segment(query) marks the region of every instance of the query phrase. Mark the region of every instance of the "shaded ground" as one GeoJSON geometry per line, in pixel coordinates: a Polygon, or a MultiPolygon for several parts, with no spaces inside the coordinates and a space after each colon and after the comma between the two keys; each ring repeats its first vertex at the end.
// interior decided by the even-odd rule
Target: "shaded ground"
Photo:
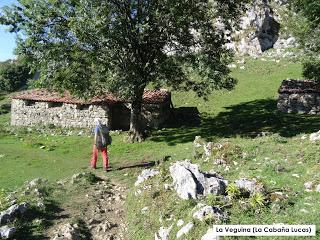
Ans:
{"type": "Polygon", "coordinates": [[[204,113],[200,115],[200,122],[196,119],[182,118],[178,118],[175,124],[169,125],[168,128],[158,133],[154,133],[154,137],[151,138],[152,141],[166,141],[170,145],[174,145],[179,143],[183,143],[193,141],[195,136],[199,135],[205,138],[225,137],[225,138],[238,136],[245,137],[255,137],[262,132],[266,132],[277,133],[281,136],[286,137],[291,137],[303,133],[311,133],[320,130],[320,116],[301,114],[287,114],[279,112],[276,107],[277,103],[275,99],[261,99],[231,106],[225,107],[226,111],[220,113],[216,116],[211,116],[204,113]]]}

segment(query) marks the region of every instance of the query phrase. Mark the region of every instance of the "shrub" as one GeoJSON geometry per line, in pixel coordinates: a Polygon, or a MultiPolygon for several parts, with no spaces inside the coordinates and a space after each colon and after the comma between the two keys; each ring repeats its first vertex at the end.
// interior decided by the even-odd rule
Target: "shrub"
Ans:
{"type": "Polygon", "coordinates": [[[314,80],[320,82],[320,60],[312,59],[308,59],[308,61],[305,61],[303,64],[303,76],[307,78],[307,79],[314,80]]]}

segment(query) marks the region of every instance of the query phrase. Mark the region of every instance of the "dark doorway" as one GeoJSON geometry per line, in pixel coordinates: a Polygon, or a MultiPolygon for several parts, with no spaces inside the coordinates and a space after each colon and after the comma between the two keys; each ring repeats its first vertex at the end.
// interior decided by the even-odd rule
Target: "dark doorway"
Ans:
{"type": "Polygon", "coordinates": [[[118,104],[113,105],[111,111],[112,112],[111,127],[112,130],[129,130],[130,126],[130,110],[126,105],[122,103],[118,103],[118,104]]]}

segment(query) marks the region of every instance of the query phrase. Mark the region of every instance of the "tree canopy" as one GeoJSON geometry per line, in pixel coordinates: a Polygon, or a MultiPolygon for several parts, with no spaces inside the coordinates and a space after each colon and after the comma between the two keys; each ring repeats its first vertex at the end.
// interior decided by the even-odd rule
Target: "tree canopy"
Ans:
{"type": "Polygon", "coordinates": [[[9,26],[11,32],[20,33],[17,52],[27,57],[35,70],[41,70],[40,86],[62,91],[68,90],[75,95],[86,97],[109,91],[130,99],[132,103],[131,112],[131,130],[135,132],[141,132],[138,125],[141,108],[142,95],[146,86],[151,84],[155,87],[168,86],[176,89],[193,90],[200,96],[206,96],[216,89],[232,89],[237,81],[229,75],[230,71],[227,66],[232,58],[232,53],[224,47],[228,40],[227,35],[232,29],[246,1],[222,0],[98,0],[19,0],[19,4],[4,8],[0,17],[0,22],[9,26]]]}
{"type": "Polygon", "coordinates": [[[13,61],[9,60],[0,64],[0,91],[4,91],[9,92],[15,91],[23,87],[27,84],[27,82],[32,76],[30,70],[30,68],[22,61],[21,60],[17,61],[13,61]]]}
{"type": "Polygon", "coordinates": [[[303,65],[303,75],[308,78],[314,80],[320,81],[320,61],[319,57],[320,49],[320,2],[317,0],[292,0],[291,5],[292,9],[295,14],[293,18],[293,31],[296,37],[298,37],[300,43],[306,54],[306,58],[303,65]]]}

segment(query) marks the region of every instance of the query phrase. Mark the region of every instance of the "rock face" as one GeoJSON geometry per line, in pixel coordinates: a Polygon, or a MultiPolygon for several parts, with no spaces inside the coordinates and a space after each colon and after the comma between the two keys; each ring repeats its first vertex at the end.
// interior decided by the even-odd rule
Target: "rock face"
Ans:
{"type": "Polygon", "coordinates": [[[198,195],[219,194],[224,194],[226,186],[229,183],[221,177],[215,174],[208,174],[200,172],[198,165],[194,164],[187,160],[183,161],[177,162],[170,167],[170,174],[173,179],[173,183],[174,187],[177,192],[178,196],[183,199],[192,199],[190,198],[197,199],[198,195]]]}
{"type": "Polygon", "coordinates": [[[22,215],[25,213],[29,206],[27,203],[24,203],[20,204],[15,204],[7,209],[7,210],[1,212],[0,215],[0,225],[4,224],[11,220],[20,215],[22,215]]]}
{"type": "Polygon", "coordinates": [[[138,177],[137,181],[135,182],[135,186],[139,186],[142,183],[149,178],[150,178],[160,173],[158,172],[160,171],[153,169],[146,169],[145,171],[144,169],[138,177]]]}
{"type": "Polygon", "coordinates": [[[289,113],[312,114],[320,114],[320,84],[313,81],[301,80],[284,80],[281,85],[278,91],[279,95],[277,105],[278,110],[285,113],[289,113]]]}
{"type": "Polygon", "coordinates": [[[279,37],[280,24],[271,16],[270,15],[266,15],[261,27],[259,30],[258,34],[258,38],[261,50],[263,52],[271,48],[273,48],[274,45],[277,41],[279,37]]]}
{"type": "Polygon", "coordinates": [[[286,16],[287,6],[286,2],[282,1],[273,1],[272,7],[269,0],[253,0],[247,6],[247,10],[241,18],[240,27],[239,29],[235,30],[233,34],[226,35],[230,39],[230,43],[226,47],[233,50],[239,55],[259,56],[263,52],[271,48],[275,48],[278,56],[283,58],[284,54],[284,51],[289,48],[296,47],[297,44],[294,38],[285,34],[281,35],[279,31],[281,22],[286,16]]]}

